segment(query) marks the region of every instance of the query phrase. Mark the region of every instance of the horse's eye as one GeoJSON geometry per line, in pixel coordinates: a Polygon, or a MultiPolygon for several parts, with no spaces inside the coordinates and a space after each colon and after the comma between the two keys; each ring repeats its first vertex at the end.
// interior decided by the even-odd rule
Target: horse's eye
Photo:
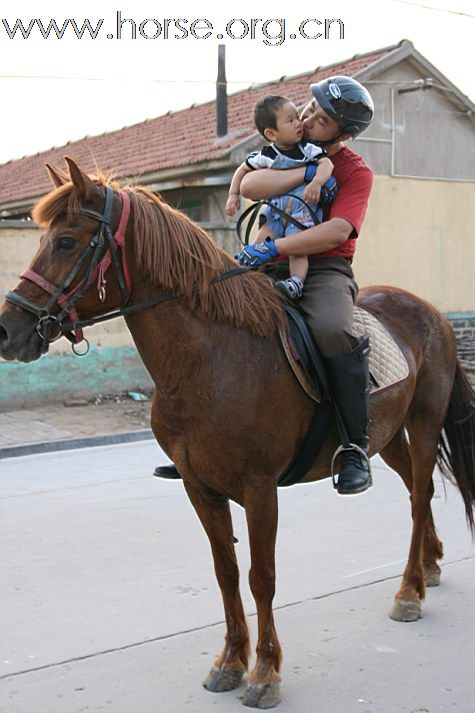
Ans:
{"type": "Polygon", "coordinates": [[[60,236],[57,240],[57,248],[63,250],[70,250],[74,247],[75,243],[74,239],[72,237],[68,236],[60,236]]]}

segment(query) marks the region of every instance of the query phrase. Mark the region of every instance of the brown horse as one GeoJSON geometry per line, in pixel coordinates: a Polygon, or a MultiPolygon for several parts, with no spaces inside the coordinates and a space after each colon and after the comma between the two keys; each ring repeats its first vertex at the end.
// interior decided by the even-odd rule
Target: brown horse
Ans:
{"type": "MultiPolygon", "coordinates": [[[[248,677],[243,703],[259,708],[271,707],[279,702],[281,650],[274,625],[272,607],[275,585],[274,551],[277,526],[277,479],[286,469],[306,434],[315,406],[296,381],[279,346],[275,328],[283,323],[283,311],[277,294],[265,275],[250,271],[219,282],[217,276],[237,266],[198,226],[142,187],[120,187],[101,176],[93,181],[68,158],[69,176],[50,170],[55,189],[35,206],[33,217],[46,230],[31,266],[0,311],[0,355],[26,362],[37,359],[48,347],[66,313],[83,319],[111,312],[123,301],[133,305],[162,296],[168,302],[128,314],[126,321],[141,356],[156,385],[151,427],[160,445],[182,473],[184,486],[209,538],[224,605],[227,631],[224,645],[204,684],[209,691],[225,691],[237,687],[248,668],[249,638],[239,591],[239,578],[229,506],[230,498],[246,509],[252,562],[249,579],[258,614],[257,662],[248,677]],[[125,255],[115,254],[102,264],[111,235],[100,241],[108,222],[117,230],[122,223],[125,255]],[[109,267],[107,289],[103,273],[111,261],[116,268],[109,267]],[[124,206],[130,202],[130,216],[124,220],[124,206]],[[283,402],[287,410],[285,421],[279,416],[283,402]]],[[[433,492],[432,475],[438,460],[459,486],[470,527],[474,528],[473,507],[475,499],[473,391],[458,362],[454,334],[448,322],[429,304],[406,292],[390,287],[373,287],[361,291],[359,304],[382,321],[406,355],[411,374],[402,382],[371,397],[371,452],[379,452],[388,465],[399,473],[411,495],[413,529],[408,561],[391,613],[393,619],[405,621],[419,618],[426,585],[438,585],[443,547],[435,532],[430,503],[433,492]]],[[[334,428],[305,482],[329,477],[331,456],[338,444],[334,428]]]]}

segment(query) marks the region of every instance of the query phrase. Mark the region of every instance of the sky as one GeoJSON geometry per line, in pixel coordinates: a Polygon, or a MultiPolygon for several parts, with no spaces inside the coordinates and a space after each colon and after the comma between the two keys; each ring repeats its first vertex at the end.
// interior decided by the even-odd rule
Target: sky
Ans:
{"type": "Polygon", "coordinates": [[[475,101],[474,58],[475,0],[334,0],[320,3],[260,2],[245,0],[218,6],[215,0],[182,0],[155,2],[110,0],[71,2],[19,0],[2,6],[0,21],[0,76],[1,118],[0,163],[62,145],[72,140],[113,130],[215,98],[218,44],[225,44],[228,94],[250,85],[300,73],[408,39],[433,64],[465,94],[475,101]],[[39,19],[45,32],[51,20],[64,29],[63,38],[41,37],[39,19]],[[71,19],[79,32],[86,19],[96,37],[77,38],[71,19]],[[18,18],[31,33],[25,40],[14,28],[18,18]],[[325,39],[325,20],[336,20],[328,26],[328,35],[325,39]]]}

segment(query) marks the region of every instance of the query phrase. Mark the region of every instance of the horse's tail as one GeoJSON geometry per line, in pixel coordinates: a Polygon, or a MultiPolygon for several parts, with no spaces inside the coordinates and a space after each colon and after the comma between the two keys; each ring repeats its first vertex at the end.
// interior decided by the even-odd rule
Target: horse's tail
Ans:
{"type": "Polygon", "coordinates": [[[475,505],[475,393],[465,372],[457,360],[456,371],[444,427],[440,438],[438,452],[438,464],[443,474],[447,476],[459,489],[464,502],[467,521],[473,534],[475,528],[474,513],[473,509],[475,505]]]}

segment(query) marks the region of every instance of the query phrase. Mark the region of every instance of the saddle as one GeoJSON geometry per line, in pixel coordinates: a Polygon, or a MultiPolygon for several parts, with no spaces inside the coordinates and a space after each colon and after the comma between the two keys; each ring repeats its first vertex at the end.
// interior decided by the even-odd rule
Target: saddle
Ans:
{"type": "MultiPolygon", "coordinates": [[[[333,407],[323,360],[303,315],[299,309],[286,302],[283,304],[287,318],[287,330],[279,333],[281,345],[292,369],[301,386],[310,398],[319,404],[301,448],[288,468],[278,480],[278,486],[290,486],[302,480],[317,458],[327,435],[333,411],[333,407]]],[[[371,346],[369,361],[372,389],[370,395],[387,389],[405,379],[409,373],[408,364],[401,350],[384,326],[371,314],[360,308],[354,306],[354,317],[353,334],[358,337],[368,334],[371,346]]]]}
{"type": "MultiPolygon", "coordinates": [[[[315,402],[320,403],[326,398],[327,385],[322,376],[325,371],[324,361],[320,354],[303,315],[298,308],[286,303],[284,307],[287,314],[287,331],[279,333],[282,348],[297,379],[304,390],[315,402]],[[313,345],[310,353],[305,347],[306,342],[313,345]],[[314,367],[312,355],[318,360],[318,365],[314,367]]],[[[353,328],[352,332],[356,337],[369,336],[370,346],[369,365],[372,388],[369,396],[396,385],[410,374],[408,364],[400,348],[380,321],[370,313],[358,307],[354,307],[353,328]]]]}

